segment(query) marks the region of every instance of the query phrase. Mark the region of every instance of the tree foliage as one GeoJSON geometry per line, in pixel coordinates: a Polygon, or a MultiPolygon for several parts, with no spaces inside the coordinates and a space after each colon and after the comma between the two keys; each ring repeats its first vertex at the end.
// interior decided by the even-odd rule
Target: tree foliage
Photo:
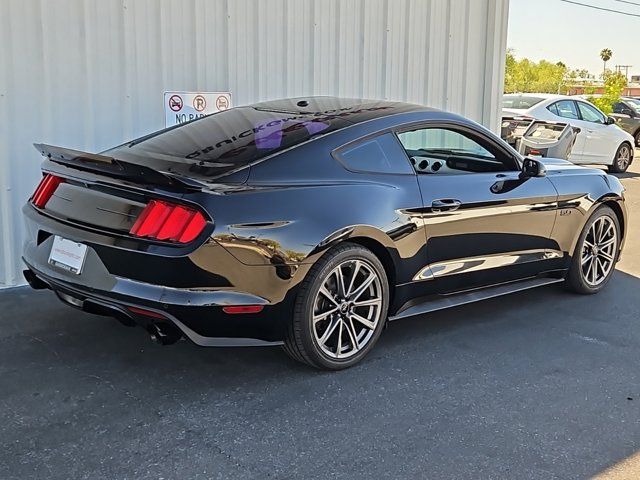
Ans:
{"type": "Polygon", "coordinates": [[[604,75],[606,75],[607,70],[606,65],[608,61],[612,58],[613,54],[612,50],[608,48],[603,48],[600,53],[600,57],[603,61],[603,78],[604,80],[604,75]]]}
{"type": "Polygon", "coordinates": [[[595,80],[595,76],[586,69],[574,69],[568,72],[567,79],[570,85],[588,82],[595,80]]]}
{"type": "Polygon", "coordinates": [[[604,74],[604,91],[602,95],[597,97],[588,97],[589,100],[607,115],[612,113],[614,104],[618,102],[627,84],[627,79],[625,75],[620,72],[616,72],[606,71],[604,74]]]}
{"type": "Polygon", "coordinates": [[[600,55],[601,59],[606,63],[608,61],[612,58],[613,54],[612,50],[608,48],[605,48],[601,50],[600,55]]]}
{"type": "Polygon", "coordinates": [[[517,93],[515,92],[527,93],[533,92],[540,93],[565,93],[568,70],[565,64],[561,62],[554,63],[544,60],[537,62],[524,58],[519,60],[515,58],[512,50],[507,51],[505,78],[505,93],[517,93]]]}

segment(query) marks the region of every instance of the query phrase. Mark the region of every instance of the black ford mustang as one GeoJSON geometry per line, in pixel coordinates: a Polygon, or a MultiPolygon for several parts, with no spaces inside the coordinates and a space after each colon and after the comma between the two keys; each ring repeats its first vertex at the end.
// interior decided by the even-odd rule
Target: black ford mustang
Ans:
{"type": "Polygon", "coordinates": [[[609,281],[619,256],[627,226],[622,185],[614,176],[559,160],[523,158],[488,130],[460,116],[417,105],[378,101],[314,97],[273,101],[233,109],[164,130],[96,154],[37,144],[44,157],[43,179],[23,210],[29,234],[24,251],[25,277],[34,288],[51,288],[63,302],[88,312],[114,316],[127,325],[142,325],[160,342],[167,345],[185,337],[202,346],[281,345],[291,357],[323,369],[341,369],[357,363],[372,348],[388,321],[560,281],[578,293],[596,293],[609,281]]]}

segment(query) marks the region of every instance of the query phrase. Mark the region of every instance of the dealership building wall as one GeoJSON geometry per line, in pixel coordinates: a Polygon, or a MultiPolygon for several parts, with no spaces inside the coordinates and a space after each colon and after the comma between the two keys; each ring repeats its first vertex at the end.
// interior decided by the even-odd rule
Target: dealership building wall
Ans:
{"type": "Polygon", "coordinates": [[[508,0],[54,0],[1,0],[0,15],[0,288],[22,284],[20,253],[24,235],[20,209],[39,180],[40,155],[30,144],[40,142],[95,152],[164,127],[163,91],[231,91],[233,105],[291,96],[326,95],[388,99],[420,103],[460,113],[497,131],[505,56],[508,0]]]}

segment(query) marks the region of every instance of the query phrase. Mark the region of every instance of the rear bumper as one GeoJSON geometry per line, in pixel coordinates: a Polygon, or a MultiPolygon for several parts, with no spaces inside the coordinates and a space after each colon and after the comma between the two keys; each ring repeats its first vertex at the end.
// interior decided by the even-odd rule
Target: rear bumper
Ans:
{"type": "MultiPolygon", "coordinates": [[[[277,266],[247,266],[238,261],[222,247],[213,241],[208,242],[190,253],[175,255],[117,243],[113,238],[59,222],[42,215],[28,205],[23,209],[28,236],[24,246],[23,260],[28,269],[24,276],[34,288],[50,288],[65,303],[88,312],[113,316],[128,324],[138,324],[148,329],[156,323],[167,323],[179,330],[184,337],[201,346],[245,346],[281,344],[286,326],[293,310],[292,305],[299,276],[294,274],[285,279],[277,266]],[[55,234],[88,245],[87,254],[82,272],[77,275],[49,264],[48,260],[55,234]],[[260,313],[240,314],[228,314],[223,311],[223,306],[262,305],[264,309],[260,313]],[[153,313],[145,316],[131,311],[130,306],[153,313]]],[[[292,273],[304,274],[301,270],[292,273]]]]}
{"type": "MultiPolygon", "coordinates": [[[[83,287],[52,278],[30,266],[25,260],[28,269],[24,273],[25,279],[35,289],[47,288],[53,291],[63,303],[92,314],[113,316],[128,325],[138,325],[149,330],[156,324],[169,323],[178,329],[183,336],[199,346],[214,347],[257,346],[271,346],[282,345],[282,340],[273,340],[274,336],[268,334],[263,338],[251,338],[255,336],[262,336],[259,330],[247,329],[246,324],[242,329],[239,324],[234,328],[217,329],[213,324],[203,332],[198,332],[189,326],[190,320],[181,321],[175,314],[177,309],[183,314],[190,309],[189,317],[202,309],[204,305],[196,306],[205,298],[194,298],[197,302],[189,303],[187,296],[193,298],[194,296],[179,295],[179,300],[187,302],[180,304],[159,303],[148,298],[132,297],[121,293],[88,291],[83,287]],[[155,313],[154,317],[133,312],[128,307],[132,307],[155,313]],[[224,331],[228,336],[215,336],[217,331],[224,331]],[[236,336],[244,334],[251,335],[251,337],[236,336]]],[[[216,302],[206,304],[207,316],[226,316],[226,322],[236,322],[234,317],[243,315],[227,316],[222,312],[222,307],[238,303],[229,303],[230,299],[236,301],[242,298],[248,302],[248,296],[214,296],[210,294],[206,296],[210,299],[216,298],[216,302]]],[[[156,287],[143,284],[141,291],[148,291],[156,287]]],[[[264,323],[270,321],[264,315],[260,315],[260,321],[264,323]]],[[[259,305],[257,297],[255,301],[241,304],[259,305]]]]}

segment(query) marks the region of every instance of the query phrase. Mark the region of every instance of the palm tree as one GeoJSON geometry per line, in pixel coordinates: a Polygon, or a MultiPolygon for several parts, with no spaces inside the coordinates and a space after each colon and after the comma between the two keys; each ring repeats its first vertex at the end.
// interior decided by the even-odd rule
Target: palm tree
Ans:
{"type": "Polygon", "coordinates": [[[611,59],[613,54],[611,49],[607,48],[601,49],[600,56],[604,63],[603,72],[603,74],[606,73],[606,63],[611,59]]]}

